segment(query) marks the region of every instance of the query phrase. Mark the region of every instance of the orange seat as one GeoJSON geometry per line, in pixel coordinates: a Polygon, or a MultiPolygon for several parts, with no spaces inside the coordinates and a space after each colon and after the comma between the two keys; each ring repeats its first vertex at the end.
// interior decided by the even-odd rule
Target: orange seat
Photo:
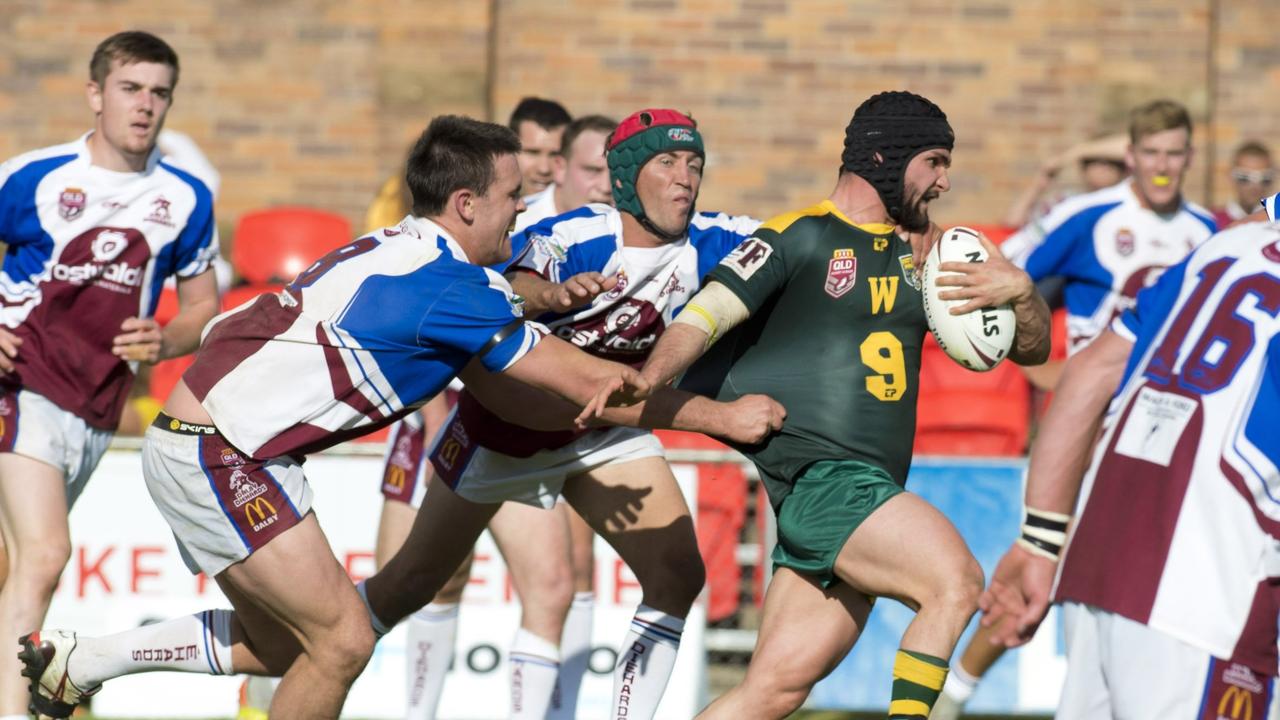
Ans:
{"type": "Polygon", "coordinates": [[[1007,361],[986,373],[972,372],[956,364],[938,347],[932,336],[928,336],[922,353],[916,435],[914,449],[915,454],[982,456],[1017,456],[1024,453],[1029,432],[1030,387],[1017,366],[1007,361]]]}
{"type": "Polygon", "coordinates": [[[179,306],[177,291],[174,288],[166,287],[163,288],[159,297],[156,309],[153,315],[153,319],[162,326],[166,325],[178,314],[179,306]]]}
{"type": "Polygon", "coordinates": [[[194,355],[185,355],[156,363],[151,369],[148,389],[149,395],[164,404],[175,385],[194,361],[194,355]]]}
{"type": "Polygon", "coordinates": [[[262,294],[279,292],[285,286],[277,284],[251,284],[230,288],[222,297],[222,312],[230,310],[252,301],[262,294]]]}
{"type": "Polygon", "coordinates": [[[240,218],[234,235],[230,259],[239,276],[251,284],[268,283],[287,283],[317,259],[352,240],[350,223],[342,216],[316,209],[301,207],[280,207],[246,213],[240,218]]]}

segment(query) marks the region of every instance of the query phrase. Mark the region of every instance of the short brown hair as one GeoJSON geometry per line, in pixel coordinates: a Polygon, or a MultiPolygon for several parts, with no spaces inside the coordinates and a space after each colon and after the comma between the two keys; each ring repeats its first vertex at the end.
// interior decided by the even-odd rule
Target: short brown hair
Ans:
{"type": "Polygon", "coordinates": [[[169,65],[173,70],[173,83],[176,87],[179,71],[179,62],[177,54],[167,43],[155,35],[142,31],[125,31],[113,35],[102,41],[96,48],[89,65],[91,80],[100,86],[104,83],[114,61],[119,61],[123,64],[146,62],[169,65]]]}
{"type": "Polygon", "coordinates": [[[560,156],[569,158],[572,144],[583,132],[591,131],[598,132],[608,137],[616,128],[618,124],[616,120],[600,115],[588,115],[576,119],[567,126],[562,136],[560,150],[560,156]]]}
{"type": "Polygon", "coordinates": [[[1271,154],[1267,146],[1259,141],[1251,140],[1243,143],[1237,147],[1233,155],[1233,160],[1237,160],[1243,156],[1252,156],[1261,158],[1269,162],[1271,161],[1271,154]]]}
{"type": "Polygon", "coordinates": [[[1183,105],[1171,100],[1164,99],[1153,101],[1136,108],[1131,112],[1129,129],[1130,141],[1135,144],[1142,138],[1163,131],[1184,128],[1188,131],[1188,143],[1192,130],[1192,121],[1189,113],[1183,105]]]}
{"type": "Polygon", "coordinates": [[[521,144],[513,131],[503,126],[456,115],[436,117],[418,139],[407,160],[406,182],[413,200],[412,213],[419,217],[433,216],[443,212],[450,196],[458,189],[469,189],[481,195],[487,192],[495,177],[495,158],[505,154],[517,154],[521,144]]]}

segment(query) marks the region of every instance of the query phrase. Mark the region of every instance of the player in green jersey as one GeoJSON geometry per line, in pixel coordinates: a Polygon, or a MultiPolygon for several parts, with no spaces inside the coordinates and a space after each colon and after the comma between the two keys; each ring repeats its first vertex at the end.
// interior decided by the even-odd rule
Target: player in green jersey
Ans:
{"type": "MultiPolygon", "coordinates": [[[[789,408],[785,427],[762,444],[741,448],[758,466],[778,518],[777,570],[767,596],[757,645],[744,682],[712,704],[702,718],[785,717],[800,706],[814,684],[838,664],[856,642],[876,596],[896,598],[916,611],[895,659],[890,718],[926,718],[946,676],[949,656],[975,609],[983,586],[982,571],[953,526],[940,512],[903,488],[911,458],[921,345],[927,327],[915,265],[937,232],[926,214],[929,202],[947,189],[953,134],[940,108],[924,98],[904,91],[874,95],[857,109],[847,130],[840,174],[832,195],[817,206],[769,220],[710,273],[708,281],[658,342],[642,373],[651,383],[666,383],[689,367],[682,387],[725,400],[756,392],[771,396],[789,408]],[[917,247],[899,237],[898,230],[916,234],[917,247]]],[[[987,244],[991,259],[982,264],[946,263],[940,269],[960,273],[939,280],[943,298],[966,300],[952,313],[1011,303],[1017,318],[1017,334],[1010,358],[1021,364],[1041,364],[1049,353],[1049,311],[1028,277],[987,244]]]]}

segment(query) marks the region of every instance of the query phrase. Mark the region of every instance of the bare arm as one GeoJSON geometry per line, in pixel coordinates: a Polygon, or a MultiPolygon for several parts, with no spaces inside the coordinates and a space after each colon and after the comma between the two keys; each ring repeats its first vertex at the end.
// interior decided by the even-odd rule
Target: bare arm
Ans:
{"type": "Polygon", "coordinates": [[[525,317],[535,318],[546,312],[564,312],[589,304],[599,295],[616,287],[619,279],[617,275],[607,277],[597,272],[585,272],[572,276],[562,283],[550,282],[531,272],[516,270],[506,275],[515,293],[525,298],[525,317]]]}
{"type": "MultiPolygon", "coordinates": [[[[1122,376],[1132,344],[1115,333],[1108,331],[1067,363],[1053,403],[1046,415],[1031,451],[1025,500],[1026,508],[1067,517],[1072,513],[1106,407],[1122,376]]],[[[982,625],[996,628],[993,642],[1011,647],[1020,645],[1030,640],[1048,610],[1057,562],[1016,543],[1002,558],[980,603],[984,613],[982,625]],[[1015,623],[998,624],[1005,614],[1014,616],[1015,623]]]]}
{"type": "MultiPolygon", "coordinates": [[[[584,424],[588,416],[599,416],[606,405],[633,404],[648,395],[649,386],[634,369],[620,364],[598,359],[555,337],[545,337],[531,350],[503,372],[516,380],[556,394],[585,409],[579,417],[579,424],[584,424]]],[[[483,382],[483,366],[473,362],[466,367],[461,375],[465,383],[483,382]]]]}
{"type": "MultiPolygon", "coordinates": [[[[645,401],[633,406],[608,408],[589,425],[623,425],[656,429],[671,429],[701,433],[749,444],[756,443],[781,426],[786,412],[778,403],[762,395],[750,395],[728,403],[717,402],[705,397],[670,388],[659,388],[645,401]]],[[[516,381],[504,375],[484,372],[471,374],[467,389],[480,403],[506,421],[536,430],[551,431],[573,428],[581,408],[559,397],[516,381]]]]}
{"type": "Polygon", "coordinates": [[[219,301],[214,270],[212,268],[191,278],[179,278],[177,282],[179,313],[163,328],[152,318],[128,318],[121,324],[120,333],[113,340],[113,354],[126,360],[152,362],[188,354],[198,347],[203,327],[218,313],[219,301]]]}
{"type": "Polygon", "coordinates": [[[744,302],[728,287],[713,280],[694,296],[656,344],[642,370],[642,375],[655,387],[666,385],[690,366],[721,336],[748,318],[751,314],[744,302]]]}
{"type": "Polygon", "coordinates": [[[1019,365],[1037,365],[1047,361],[1050,351],[1051,312],[1028,274],[1005,258],[984,235],[979,238],[988,253],[987,261],[979,263],[945,262],[938,267],[943,274],[937,280],[937,286],[952,288],[939,293],[938,298],[945,300],[968,300],[950,309],[951,315],[960,315],[983,308],[1010,304],[1015,314],[1016,330],[1014,345],[1008,357],[1019,365]]]}

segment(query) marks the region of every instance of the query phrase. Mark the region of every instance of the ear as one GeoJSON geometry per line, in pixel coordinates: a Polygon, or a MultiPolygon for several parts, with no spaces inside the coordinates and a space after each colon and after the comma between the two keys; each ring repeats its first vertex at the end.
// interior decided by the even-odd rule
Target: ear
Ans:
{"type": "Polygon", "coordinates": [[[463,188],[455,191],[451,196],[450,201],[451,205],[460,218],[468,224],[473,223],[477,214],[475,205],[476,201],[475,192],[467,188],[463,188]]]}
{"type": "Polygon", "coordinates": [[[564,185],[565,177],[567,166],[567,159],[562,155],[558,153],[552,156],[552,161],[553,181],[558,185],[564,185]]]}
{"type": "Polygon", "coordinates": [[[95,82],[91,80],[86,83],[86,97],[89,105],[94,114],[100,114],[103,109],[102,91],[100,86],[95,82]]]}
{"type": "Polygon", "coordinates": [[[1130,174],[1134,174],[1136,167],[1136,154],[1134,145],[1131,143],[1126,146],[1124,157],[1125,164],[1130,174]]]}

